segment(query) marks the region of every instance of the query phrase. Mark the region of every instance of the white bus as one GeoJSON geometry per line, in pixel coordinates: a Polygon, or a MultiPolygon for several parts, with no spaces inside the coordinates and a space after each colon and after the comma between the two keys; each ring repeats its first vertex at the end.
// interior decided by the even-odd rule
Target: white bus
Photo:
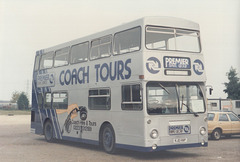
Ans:
{"type": "Polygon", "coordinates": [[[93,144],[102,146],[107,153],[113,153],[116,148],[122,148],[146,152],[189,147],[199,147],[208,145],[205,86],[206,78],[203,56],[201,48],[199,25],[191,21],[177,18],[163,17],[146,17],[111,29],[36,52],[35,63],[33,72],[32,97],[31,131],[36,134],[45,135],[45,139],[50,142],[55,139],[67,140],[93,144]]]}

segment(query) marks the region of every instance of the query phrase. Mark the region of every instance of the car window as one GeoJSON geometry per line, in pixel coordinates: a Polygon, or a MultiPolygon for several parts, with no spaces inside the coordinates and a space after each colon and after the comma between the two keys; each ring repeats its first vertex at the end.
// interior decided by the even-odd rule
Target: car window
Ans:
{"type": "Polygon", "coordinates": [[[208,113],[208,121],[213,121],[215,114],[213,113],[208,113]]]}
{"type": "Polygon", "coordinates": [[[228,114],[232,122],[233,121],[239,121],[239,118],[232,114],[228,114]]]}
{"type": "Polygon", "coordinates": [[[227,115],[225,114],[219,114],[219,121],[229,121],[227,115]]]}

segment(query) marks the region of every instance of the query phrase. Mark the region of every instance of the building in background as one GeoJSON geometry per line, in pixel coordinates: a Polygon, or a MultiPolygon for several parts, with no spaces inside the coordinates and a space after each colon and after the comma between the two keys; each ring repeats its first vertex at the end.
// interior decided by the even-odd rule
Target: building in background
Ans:
{"type": "Polygon", "coordinates": [[[9,101],[4,101],[0,100],[0,109],[17,109],[17,103],[12,103],[9,101]]]}
{"type": "Polygon", "coordinates": [[[227,111],[232,111],[238,115],[239,117],[240,115],[240,100],[223,99],[219,98],[221,99],[208,99],[208,111],[216,110],[227,111]]]}

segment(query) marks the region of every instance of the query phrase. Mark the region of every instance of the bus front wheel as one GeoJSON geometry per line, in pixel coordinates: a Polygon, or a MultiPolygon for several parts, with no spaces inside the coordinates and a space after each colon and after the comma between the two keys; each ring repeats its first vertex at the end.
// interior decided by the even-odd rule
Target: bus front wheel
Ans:
{"type": "Polygon", "coordinates": [[[101,143],[102,141],[102,146],[105,152],[110,153],[108,154],[113,154],[115,151],[115,134],[112,126],[110,125],[112,124],[106,124],[103,129],[102,131],[102,135],[101,138],[102,136],[101,143]]]}
{"type": "Polygon", "coordinates": [[[53,126],[51,121],[49,120],[47,120],[44,125],[44,132],[45,138],[47,142],[53,142],[53,126]]]}

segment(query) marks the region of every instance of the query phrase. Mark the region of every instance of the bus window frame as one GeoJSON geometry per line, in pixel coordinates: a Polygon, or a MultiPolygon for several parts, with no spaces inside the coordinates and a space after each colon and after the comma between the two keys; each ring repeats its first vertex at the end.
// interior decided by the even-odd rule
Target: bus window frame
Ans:
{"type": "Polygon", "coordinates": [[[52,109],[52,93],[50,92],[46,92],[45,94],[44,92],[43,105],[43,107],[42,105],[43,109],[52,109]],[[49,95],[50,93],[51,97],[50,107],[46,107],[45,104],[46,106],[46,97],[48,93],[49,95]]]}
{"type": "Polygon", "coordinates": [[[35,58],[34,67],[34,71],[38,71],[40,67],[41,55],[36,55],[35,58]],[[39,57],[38,62],[38,66],[36,68],[37,63],[36,65],[37,61],[37,57],[39,57]]]}
{"type": "Polygon", "coordinates": [[[111,92],[111,88],[109,87],[100,87],[96,88],[92,88],[88,89],[88,109],[91,110],[101,110],[99,111],[103,110],[110,111],[111,109],[112,99],[111,92]],[[97,109],[90,106],[90,98],[97,98],[99,97],[107,97],[105,98],[109,97],[110,101],[110,104],[108,108],[105,108],[97,109]],[[107,90],[109,91],[109,95],[98,95],[100,94],[94,95],[90,95],[90,91],[92,90],[96,90],[98,91],[103,90],[107,90]]]}
{"type": "Polygon", "coordinates": [[[51,52],[44,53],[41,55],[41,59],[39,65],[39,70],[52,69],[53,67],[54,61],[55,51],[49,51],[51,52]],[[47,68],[41,68],[41,66],[43,55],[46,55],[50,53],[53,53],[52,62],[52,66],[47,68]]]}
{"type": "Polygon", "coordinates": [[[60,110],[67,110],[68,109],[69,101],[69,93],[66,91],[54,91],[50,94],[52,94],[51,98],[52,96],[52,103],[51,101],[52,109],[57,109],[55,108],[54,107],[54,101],[53,103],[54,98],[54,94],[56,94],[65,93],[67,97],[67,107],[60,110]]]}
{"type": "Polygon", "coordinates": [[[37,97],[38,109],[43,109],[45,99],[44,101],[44,99],[45,95],[44,97],[42,93],[37,93],[37,97]]]}
{"type": "Polygon", "coordinates": [[[53,63],[53,67],[56,68],[66,66],[70,65],[69,64],[69,56],[71,47],[70,46],[66,46],[66,47],[61,48],[54,51],[53,63]],[[60,65],[56,66],[55,63],[55,59],[57,55],[56,53],[59,51],[63,50],[61,49],[66,49],[64,48],[68,48],[67,60],[67,64],[60,65]]]}
{"type": "Polygon", "coordinates": [[[69,64],[72,65],[80,63],[89,61],[90,59],[90,42],[89,41],[85,41],[83,42],[71,45],[69,52],[69,64]],[[86,56],[87,60],[80,61],[78,62],[72,62],[72,55],[71,54],[73,45],[74,46],[76,46],[84,44],[87,43],[88,49],[87,54],[87,58],[86,56]]]}
{"type": "MultiPolygon", "coordinates": [[[[143,87],[142,83],[137,82],[135,83],[127,83],[121,84],[121,110],[126,111],[142,111],[143,109],[143,97],[144,99],[143,93],[143,89],[142,85],[143,87]],[[134,85],[139,85],[140,91],[139,89],[140,95],[140,97],[141,101],[137,102],[138,101],[134,102],[133,101],[127,102],[123,102],[123,96],[122,98],[123,94],[123,86],[132,86],[134,85]],[[132,108],[131,109],[127,108],[123,108],[123,105],[126,105],[129,104],[133,106],[134,105],[140,105],[141,107],[140,109],[136,109],[132,108]]],[[[130,96],[131,98],[133,97],[131,96],[130,96]]]]}
{"type": "Polygon", "coordinates": [[[145,28],[145,40],[144,45],[145,43],[145,47],[147,50],[160,51],[175,52],[195,53],[198,54],[202,52],[202,50],[201,39],[200,30],[196,30],[184,28],[178,28],[163,26],[150,25],[146,25],[145,28]],[[174,50],[170,50],[154,49],[149,49],[147,46],[147,39],[146,34],[147,36],[146,32],[147,34],[147,27],[156,27],[166,29],[170,29],[174,30],[174,36],[175,42],[175,46],[177,46],[176,43],[176,35],[180,35],[179,34],[175,32],[178,30],[185,31],[193,31],[197,33],[198,34],[198,38],[199,52],[190,51],[174,50]]]}
{"type": "MultiPolygon", "coordinates": [[[[106,58],[111,57],[113,54],[113,35],[111,34],[109,34],[98,38],[92,39],[89,44],[89,52],[88,50],[89,54],[89,59],[90,61],[106,58]],[[99,57],[95,58],[91,58],[92,50],[92,46],[93,48],[92,43],[97,40],[101,40],[101,39],[106,37],[110,37],[110,54],[107,56],[103,57],[102,58],[100,53],[99,57]]],[[[102,45],[100,44],[101,45],[96,45],[99,47],[102,45]]],[[[106,44],[105,42],[104,44],[106,44]]]]}
{"type": "Polygon", "coordinates": [[[113,38],[113,43],[112,52],[113,56],[123,55],[124,54],[133,53],[141,50],[142,48],[142,27],[141,26],[137,26],[135,27],[129,28],[125,30],[124,30],[114,33],[113,38]],[[115,38],[117,34],[125,32],[131,30],[137,28],[135,29],[139,28],[140,29],[139,34],[140,32],[140,40],[139,45],[140,45],[138,50],[128,52],[120,53],[115,53],[114,48],[115,50],[115,38]]]}
{"type": "MultiPolygon", "coordinates": [[[[196,113],[198,114],[202,114],[206,113],[207,109],[207,106],[205,102],[206,95],[205,97],[204,92],[201,85],[203,83],[197,82],[174,82],[158,81],[148,81],[146,85],[146,104],[148,104],[148,89],[147,91],[148,84],[150,84],[155,83],[153,82],[160,83],[163,87],[166,84],[174,85],[176,89],[177,104],[177,112],[175,113],[170,113],[164,114],[166,113],[160,113],[152,114],[148,112],[148,115],[179,115],[192,114],[196,113]],[[203,106],[204,110],[203,112],[187,112],[179,111],[183,105],[181,105],[181,96],[179,96],[180,93],[178,88],[180,87],[178,86],[188,86],[186,85],[190,86],[194,86],[193,85],[197,87],[202,93],[203,94],[202,99],[203,106]]],[[[162,88],[162,89],[166,91],[164,88],[166,87],[162,88]]],[[[146,108],[148,111],[148,106],[146,108]]],[[[190,97],[189,99],[191,99],[190,97]]]]}

